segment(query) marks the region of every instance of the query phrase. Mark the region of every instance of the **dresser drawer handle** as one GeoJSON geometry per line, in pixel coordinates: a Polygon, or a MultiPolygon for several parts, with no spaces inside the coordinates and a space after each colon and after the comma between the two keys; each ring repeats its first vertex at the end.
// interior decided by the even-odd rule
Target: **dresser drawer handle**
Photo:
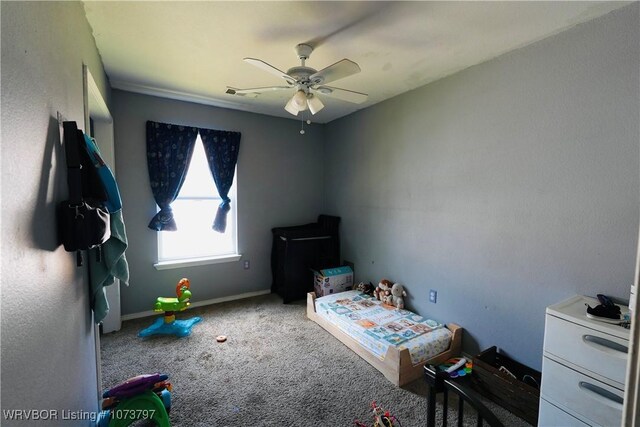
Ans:
{"type": "Polygon", "coordinates": [[[597,336],[589,335],[583,335],[583,341],[587,344],[593,347],[604,351],[611,350],[617,353],[612,353],[615,354],[619,353],[628,354],[628,347],[606,339],[597,336]]]}
{"type": "Polygon", "coordinates": [[[606,405],[614,408],[622,410],[624,401],[623,397],[621,397],[603,388],[585,381],[581,381],[579,384],[580,389],[586,391],[593,397],[597,400],[606,405]]]}

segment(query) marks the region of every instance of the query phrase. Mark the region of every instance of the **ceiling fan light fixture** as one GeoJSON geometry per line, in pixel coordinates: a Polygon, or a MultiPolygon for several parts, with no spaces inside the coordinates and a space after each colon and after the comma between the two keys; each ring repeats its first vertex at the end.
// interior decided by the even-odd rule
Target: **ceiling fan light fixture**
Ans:
{"type": "Polygon", "coordinates": [[[310,112],[314,115],[318,112],[324,108],[324,104],[322,103],[320,99],[312,94],[307,98],[308,105],[310,112]]]}
{"type": "Polygon", "coordinates": [[[298,90],[292,98],[293,102],[298,109],[298,111],[302,111],[306,110],[307,106],[307,94],[302,90],[298,90]]]}
{"type": "Polygon", "coordinates": [[[287,103],[284,108],[286,111],[295,116],[297,116],[299,111],[299,110],[295,104],[294,103],[294,98],[292,97],[287,103]]]}

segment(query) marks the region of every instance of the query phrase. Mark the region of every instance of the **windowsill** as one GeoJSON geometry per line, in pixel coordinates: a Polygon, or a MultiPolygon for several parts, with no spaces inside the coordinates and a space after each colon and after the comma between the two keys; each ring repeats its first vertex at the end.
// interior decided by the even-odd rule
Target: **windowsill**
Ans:
{"type": "Polygon", "coordinates": [[[158,262],[154,264],[155,270],[162,270],[179,268],[214,264],[232,262],[238,261],[243,256],[240,254],[232,254],[215,257],[192,258],[179,260],[171,260],[158,262]]]}

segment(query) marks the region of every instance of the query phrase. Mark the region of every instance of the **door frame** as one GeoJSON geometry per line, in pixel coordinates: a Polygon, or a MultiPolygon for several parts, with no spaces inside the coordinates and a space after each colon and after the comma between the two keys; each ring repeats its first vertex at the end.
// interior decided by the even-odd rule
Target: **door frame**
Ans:
{"type": "MultiPolygon", "coordinates": [[[[115,170],[115,163],[113,133],[113,119],[101,92],[92,75],[88,66],[85,64],[82,65],[83,87],[84,125],[85,132],[89,133],[91,126],[91,120],[100,127],[100,138],[102,142],[99,146],[102,157],[112,170],[115,170]]],[[[101,362],[100,339],[100,326],[95,323],[92,312],[92,321],[94,325],[94,336],[95,346],[96,368],[97,397],[99,403],[102,398],[102,381],[101,362]]]]}

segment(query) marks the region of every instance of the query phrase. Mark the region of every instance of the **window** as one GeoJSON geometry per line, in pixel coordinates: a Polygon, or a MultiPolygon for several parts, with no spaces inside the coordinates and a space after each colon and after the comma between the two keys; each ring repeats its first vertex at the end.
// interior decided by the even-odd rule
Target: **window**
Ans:
{"type": "Polygon", "coordinates": [[[185,181],[176,200],[171,205],[178,230],[158,232],[158,263],[156,267],[172,261],[179,263],[183,261],[202,261],[233,257],[237,255],[237,233],[236,182],[235,178],[229,193],[231,200],[231,209],[228,213],[226,233],[220,233],[213,230],[212,226],[218,207],[221,202],[208,166],[204,149],[200,136],[198,135],[185,181]]]}

